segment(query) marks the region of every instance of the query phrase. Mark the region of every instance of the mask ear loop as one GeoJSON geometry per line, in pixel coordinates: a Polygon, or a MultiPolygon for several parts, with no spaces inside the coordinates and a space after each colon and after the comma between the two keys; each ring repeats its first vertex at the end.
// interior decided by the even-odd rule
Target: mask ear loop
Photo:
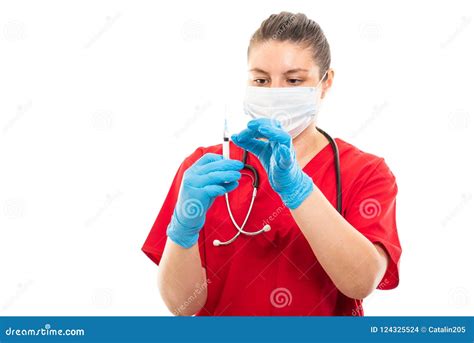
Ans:
{"type": "Polygon", "coordinates": [[[323,76],[318,83],[316,87],[317,89],[321,83],[322,85],[322,83],[325,79],[328,73],[329,69],[323,74],[323,76]]]}
{"type": "MultiPolygon", "coordinates": [[[[318,89],[319,87],[325,79],[328,73],[329,69],[323,74],[323,76],[320,80],[315,88],[318,89]]],[[[320,89],[321,93],[320,91],[319,97],[321,96],[322,90],[323,89],[320,89]]]]}

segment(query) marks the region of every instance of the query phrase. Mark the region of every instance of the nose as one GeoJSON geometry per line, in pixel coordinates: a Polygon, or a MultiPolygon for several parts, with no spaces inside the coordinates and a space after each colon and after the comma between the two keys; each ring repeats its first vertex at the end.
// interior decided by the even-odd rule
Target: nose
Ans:
{"type": "Polygon", "coordinates": [[[275,76],[271,76],[271,83],[269,87],[272,88],[279,88],[284,87],[286,86],[285,79],[285,78],[280,75],[273,75],[275,76]]]}

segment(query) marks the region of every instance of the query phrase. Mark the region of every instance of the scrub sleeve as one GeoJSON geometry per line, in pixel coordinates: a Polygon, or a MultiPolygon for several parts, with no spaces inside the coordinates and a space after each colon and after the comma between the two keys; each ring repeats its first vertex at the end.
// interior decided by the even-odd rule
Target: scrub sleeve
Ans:
{"type": "Polygon", "coordinates": [[[395,288],[399,282],[399,264],[401,253],[401,247],[398,236],[396,221],[396,197],[398,190],[395,178],[383,159],[379,159],[376,167],[358,187],[358,192],[350,192],[357,195],[351,199],[351,204],[345,214],[346,220],[373,243],[379,243],[387,253],[389,258],[388,268],[377,289],[386,290],[395,288]]]}

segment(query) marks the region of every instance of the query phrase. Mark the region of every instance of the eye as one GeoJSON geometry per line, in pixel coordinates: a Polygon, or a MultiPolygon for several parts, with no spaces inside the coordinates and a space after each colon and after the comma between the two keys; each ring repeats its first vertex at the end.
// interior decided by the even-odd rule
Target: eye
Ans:
{"type": "Polygon", "coordinates": [[[290,78],[292,79],[288,79],[287,82],[292,85],[296,85],[302,83],[300,82],[304,82],[302,80],[298,79],[290,78]]]}
{"type": "Polygon", "coordinates": [[[255,79],[252,81],[256,84],[260,86],[261,85],[265,85],[268,81],[269,80],[258,78],[260,79],[255,79]]]}

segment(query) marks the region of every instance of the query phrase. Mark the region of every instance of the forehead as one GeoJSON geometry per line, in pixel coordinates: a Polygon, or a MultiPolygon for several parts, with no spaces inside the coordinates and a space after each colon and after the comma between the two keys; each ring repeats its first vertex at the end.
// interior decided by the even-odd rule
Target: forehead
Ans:
{"type": "Polygon", "coordinates": [[[307,69],[311,72],[319,72],[319,68],[315,63],[313,56],[313,50],[309,47],[304,47],[295,43],[287,41],[282,42],[274,40],[269,40],[264,42],[260,42],[253,45],[250,50],[248,60],[248,64],[249,70],[255,68],[261,69],[268,72],[283,73],[288,70],[300,68],[307,69]]]}

